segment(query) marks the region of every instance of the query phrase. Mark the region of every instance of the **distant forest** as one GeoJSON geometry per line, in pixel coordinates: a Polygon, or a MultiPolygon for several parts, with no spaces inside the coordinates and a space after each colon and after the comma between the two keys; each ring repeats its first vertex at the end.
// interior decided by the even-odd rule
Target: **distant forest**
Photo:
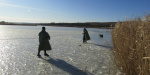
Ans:
{"type": "Polygon", "coordinates": [[[92,22],[78,23],[19,23],[15,22],[17,23],[13,22],[9,22],[1,21],[0,24],[3,25],[22,25],[35,26],[40,26],[38,25],[45,26],[58,26],[71,27],[80,27],[93,28],[113,28],[117,22],[92,22]]]}

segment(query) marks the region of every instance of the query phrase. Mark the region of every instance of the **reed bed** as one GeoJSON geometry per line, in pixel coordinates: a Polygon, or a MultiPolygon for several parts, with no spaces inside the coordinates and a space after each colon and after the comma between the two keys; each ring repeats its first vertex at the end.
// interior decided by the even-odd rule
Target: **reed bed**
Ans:
{"type": "Polygon", "coordinates": [[[112,31],[112,35],[113,49],[113,53],[112,51],[113,58],[115,65],[117,68],[122,74],[123,75],[149,75],[150,73],[150,22],[146,21],[148,22],[141,21],[141,19],[139,18],[136,19],[131,21],[131,20],[126,21],[124,22],[120,22],[116,23],[116,24],[113,30],[112,31]]]}

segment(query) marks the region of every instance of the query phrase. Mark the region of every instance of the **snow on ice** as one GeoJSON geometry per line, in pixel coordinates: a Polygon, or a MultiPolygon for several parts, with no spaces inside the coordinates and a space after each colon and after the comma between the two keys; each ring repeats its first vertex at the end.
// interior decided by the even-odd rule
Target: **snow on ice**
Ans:
{"type": "Polygon", "coordinates": [[[115,73],[113,69],[114,68],[112,63],[111,56],[111,47],[103,43],[106,41],[110,43],[111,42],[110,37],[111,30],[107,29],[101,29],[87,28],[91,37],[91,39],[87,44],[83,44],[82,42],[83,34],[83,28],[60,27],[46,27],[46,31],[50,34],[51,38],[50,43],[52,47],[52,50],[47,52],[50,56],[48,57],[44,56],[44,52],[40,53],[42,57],[40,58],[36,57],[39,43],[38,38],[38,34],[41,30],[41,26],[0,26],[0,49],[1,47],[0,54],[0,75],[109,75],[115,75],[115,73]],[[98,36],[99,32],[104,34],[104,38],[99,38],[98,36]]]}

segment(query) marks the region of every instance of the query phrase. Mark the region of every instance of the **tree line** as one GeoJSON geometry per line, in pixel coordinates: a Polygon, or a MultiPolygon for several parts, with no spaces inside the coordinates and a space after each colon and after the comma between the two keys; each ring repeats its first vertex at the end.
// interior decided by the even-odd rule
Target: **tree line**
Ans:
{"type": "Polygon", "coordinates": [[[35,26],[39,25],[46,26],[58,26],[71,27],[80,27],[93,28],[110,28],[115,26],[116,22],[92,22],[78,23],[53,23],[55,22],[49,23],[16,23],[10,22],[0,21],[0,24],[3,25],[22,25],[35,26]]]}

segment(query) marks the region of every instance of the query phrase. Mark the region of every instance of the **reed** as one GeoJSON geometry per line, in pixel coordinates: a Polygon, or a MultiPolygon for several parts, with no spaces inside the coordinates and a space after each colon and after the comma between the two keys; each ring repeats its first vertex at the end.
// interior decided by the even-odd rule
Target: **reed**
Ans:
{"type": "Polygon", "coordinates": [[[124,22],[120,22],[116,23],[116,24],[113,30],[112,31],[112,37],[113,47],[113,51],[112,53],[114,62],[117,67],[118,70],[121,71],[122,75],[149,75],[150,73],[150,22],[146,21],[146,22],[140,20],[142,19],[138,18],[132,21],[130,20],[124,22]]]}

